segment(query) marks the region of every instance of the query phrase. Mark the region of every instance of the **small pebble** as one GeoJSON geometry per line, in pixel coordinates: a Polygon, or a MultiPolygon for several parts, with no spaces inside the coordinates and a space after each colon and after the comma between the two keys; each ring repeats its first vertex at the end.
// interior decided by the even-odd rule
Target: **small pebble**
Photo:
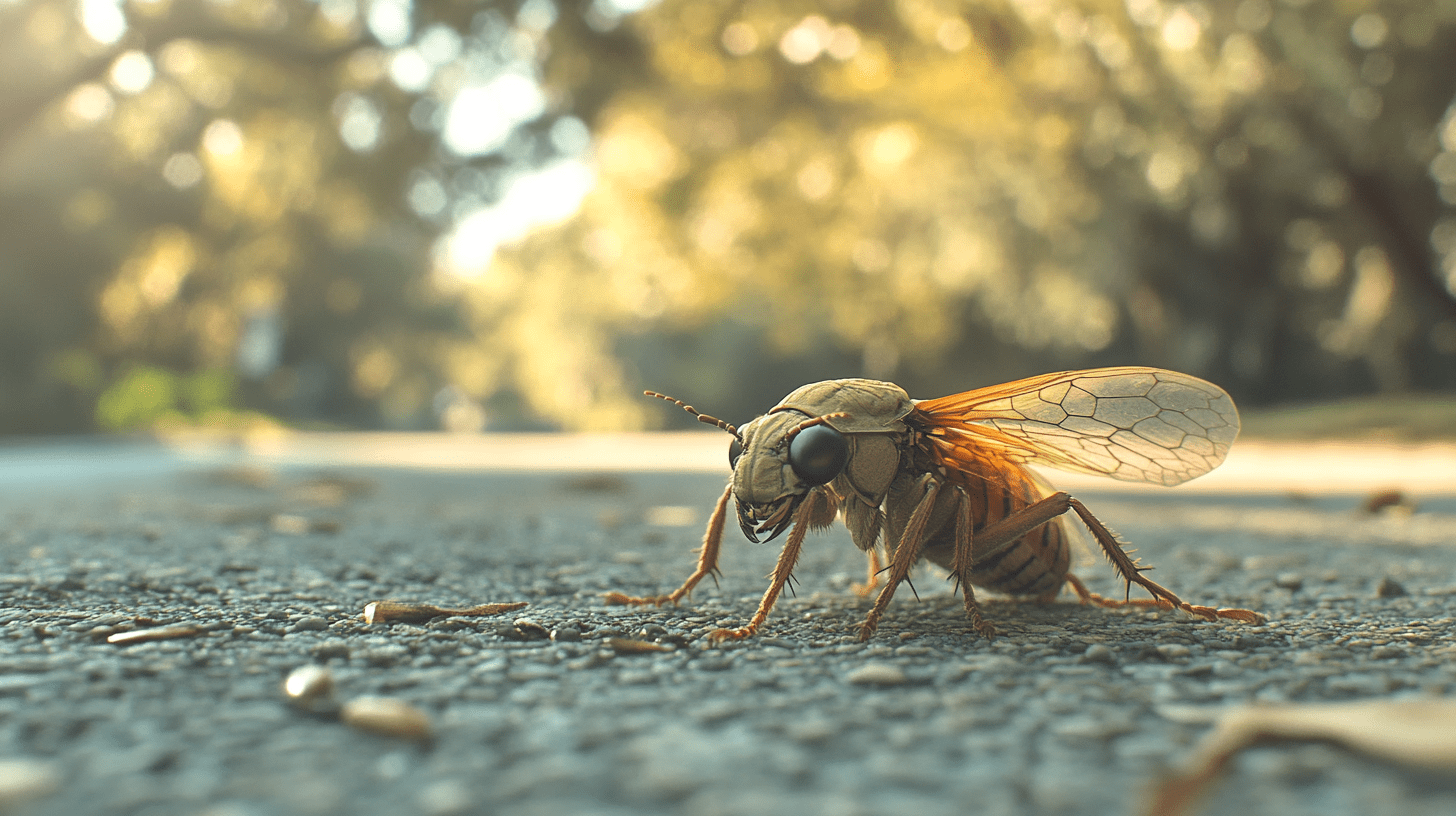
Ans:
{"type": "Polygon", "coordinates": [[[1275,578],[1275,585],[1281,588],[1296,591],[1302,588],[1303,584],[1303,576],[1295,572],[1281,572],[1275,578]]]}
{"type": "Polygon", "coordinates": [[[1362,504],[1361,509],[1366,514],[1378,514],[1384,511],[1404,512],[1405,515],[1410,515],[1415,508],[1414,504],[1402,491],[1395,489],[1385,489],[1376,491],[1368,495],[1362,504]]]}
{"type": "Polygon", "coordinates": [[[270,519],[270,527],[275,532],[288,535],[304,535],[310,530],[310,521],[306,517],[289,514],[277,514],[270,519]]]}
{"type": "Polygon", "coordinates": [[[1104,644],[1091,644],[1084,652],[1081,657],[1081,662],[1094,663],[1101,663],[1113,666],[1116,662],[1116,656],[1112,649],[1104,644]]]}
{"type": "Polygon", "coordinates": [[[617,654],[635,654],[655,652],[667,652],[674,651],[675,647],[635,639],[623,638],[608,638],[606,644],[617,654]]]}
{"type": "Polygon", "coordinates": [[[297,620],[293,625],[290,630],[296,632],[319,631],[323,631],[327,629],[329,624],[325,618],[317,616],[307,616],[297,620]]]}
{"type": "Polygon", "coordinates": [[[286,698],[291,705],[303,711],[318,714],[332,714],[338,712],[339,706],[335,694],[335,684],[331,672],[326,668],[315,665],[307,665],[294,670],[284,681],[283,690],[286,698]]]}
{"type": "Polygon", "coordinates": [[[515,620],[514,625],[515,629],[526,639],[546,639],[550,637],[550,631],[533,619],[523,617],[515,620]]]}
{"type": "Polygon", "coordinates": [[[1398,582],[1387,576],[1381,579],[1376,589],[1376,596],[1380,598],[1386,598],[1403,597],[1408,595],[1407,590],[1398,582]]]}
{"type": "Polygon", "coordinates": [[[550,634],[551,640],[555,642],[580,642],[582,639],[582,633],[576,628],[567,626],[563,626],[552,630],[550,634]]]}
{"type": "Polygon", "coordinates": [[[62,777],[59,769],[54,763],[28,759],[0,759],[0,810],[7,813],[24,802],[50,795],[59,789],[62,777]]]}
{"type": "Polygon", "coordinates": [[[903,684],[908,680],[903,670],[891,665],[878,663],[868,663],[850,672],[846,678],[850,684],[861,685],[894,686],[903,684]]]}
{"type": "Polygon", "coordinates": [[[344,723],[360,730],[384,736],[416,740],[426,740],[430,738],[432,729],[429,716],[421,710],[401,700],[395,698],[366,696],[351,700],[344,704],[339,716],[344,723]]]}

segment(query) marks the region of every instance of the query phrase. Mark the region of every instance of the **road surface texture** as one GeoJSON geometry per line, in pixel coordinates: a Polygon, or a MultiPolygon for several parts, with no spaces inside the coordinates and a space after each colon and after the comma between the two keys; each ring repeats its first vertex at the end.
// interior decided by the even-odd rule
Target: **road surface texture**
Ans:
{"type": "MultiPolygon", "coordinates": [[[[420,814],[773,816],[777,814],[1136,814],[1150,785],[1189,757],[1227,706],[1450,696],[1456,688],[1456,449],[1372,449],[1241,443],[1223,471],[1173,491],[1063,478],[1185,601],[1262,610],[1269,624],[1208,623],[1179,614],[986,599],[985,610],[1002,635],[990,643],[971,634],[943,573],[920,567],[867,644],[853,637],[870,603],[850,592],[865,566],[842,527],[807,539],[795,596],[783,598],[758,639],[708,649],[706,631],[747,621],[782,542],[751,545],[729,523],[718,586],[708,581],[680,608],[607,607],[603,592],[666,592],[688,575],[703,526],[727,475],[724,438],[710,434],[604,437],[289,436],[251,447],[74,441],[0,447],[0,813],[34,816],[85,814],[420,814]],[[340,699],[392,697],[427,715],[429,736],[390,736],[288,704],[281,684],[295,668],[326,666],[340,699]],[[530,604],[506,615],[370,625],[360,617],[367,604],[389,598],[457,608],[498,601],[530,604]],[[126,632],[164,628],[174,638],[127,643],[126,632]],[[639,651],[612,638],[652,642],[659,650],[639,651]]],[[[1456,814],[1456,778],[1359,756],[1325,743],[1258,746],[1241,754],[1197,812],[1211,814],[1456,814]]],[[[1076,571],[1102,594],[1120,593],[1109,566],[1086,553],[1076,571]]]]}

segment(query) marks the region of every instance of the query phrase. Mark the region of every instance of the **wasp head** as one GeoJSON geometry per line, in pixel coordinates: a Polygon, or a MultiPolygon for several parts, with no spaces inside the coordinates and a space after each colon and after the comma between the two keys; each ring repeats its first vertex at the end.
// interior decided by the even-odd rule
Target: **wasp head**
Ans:
{"type": "Polygon", "coordinates": [[[743,427],[741,435],[730,447],[730,462],[733,466],[733,488],[741,530],[753,542],[770,541],[782,533],[792,522],[795,510],[810,490],[834,479],[843,469],[848,459],[849,445],[847,438],[828,424],[827,417],[809,417],[795,410],[782,410],[759,417],[743,427]]]}
{"type": "Polygon", "coordinates": [[[645,391],[646,395],[675,403],[703,422],[719,428],[733,435],[728,458],[734,469],[733,486],[740,526],[747,538],[757,543],[765,532],[769,541],[781,534],[792,522],[795,510],[810,490],[834,479],[845,468],[849,455],[849,440],[829,424],[829,420],[849,416],[844,413],[831,413],[813,417],[794,409],[781,406],[745,425],[741,430],[722,420],[703,414],[680,400],[657,392],[645,391]]]}

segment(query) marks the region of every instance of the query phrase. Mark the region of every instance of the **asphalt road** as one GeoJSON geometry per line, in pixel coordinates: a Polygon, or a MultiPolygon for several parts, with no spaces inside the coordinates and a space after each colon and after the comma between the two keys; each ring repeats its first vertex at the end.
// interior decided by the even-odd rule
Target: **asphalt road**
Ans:
{"type": "MultiPolygon", "coordinates": [[[[1134,544],[1159,581],[1192,602],[1259,609],[1269,624],[1206,623],[1175,614],[989,600],[985,610],[1002,634],[992,643],[971,635],[942,575],[920,569],[867,645],[852,637],[869,604],[849,591],[864,565],[843,528],[808,539],[794,596],[782,600],[759,639],[709,650],[702,635],[751,615],[781,543],[753,546],[729,529],[718,587],[706,584],[681,608],[627,609],[602,604],[604,591],[663,592],[681,582],[726,474],[675,437],[453,442],[370,438],[292,440],[258,450],[74,442],[0,448],[0,813],[13,814],[635,814],[1134,814],[1151,782],[1183,762],[1223,708],[1249,702],[1276,704],[1451,695],[1456,688],[1456,457],[1418,452],[1306,456],[1305,481],[1216,483],[1218,489],[1153,491],[1074,483],[1089,507],[1134,544]],[[306,664],[328,667],[340,701],[386,696],[427,716],[429,736],[389,736],[288,704],[281,682],[306,664]],[[452,607],[523,600],[530,607],[500,616],[369,625],[360,618],[366,604],[388,598],[452,607]],[[1379,513],[1360,509],[1373,488],[1407,488],[1379,513]],[[108,637],[171,626],[176,638],[127,644],[108,637]],[[654,643],[641,653],[613,638],[654,643]]],[[[1260,746],[1241,755],[1200,812],[1212,814],[1456,813],[1456,779],[1360,757],[1326,744],[1260,746]]],[[[1097,592],[1116,593],[1110,568],[1088,556],[1077,570],[1097,592]]],[[[1254,478],[1300,453],[1270,451],[1254,478]]]]}

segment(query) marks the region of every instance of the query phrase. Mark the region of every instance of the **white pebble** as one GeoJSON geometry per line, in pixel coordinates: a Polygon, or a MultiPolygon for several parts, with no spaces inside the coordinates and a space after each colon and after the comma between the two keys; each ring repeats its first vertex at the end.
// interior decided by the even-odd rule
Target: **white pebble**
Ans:
{"type": "Polygon", "coordinates": [[[907,681],[907,677],[901,669],[887,664],[869,663],[858,668],[849,673],[847,679],[850,684],[887,686],[900,685],[907,681]]]}

